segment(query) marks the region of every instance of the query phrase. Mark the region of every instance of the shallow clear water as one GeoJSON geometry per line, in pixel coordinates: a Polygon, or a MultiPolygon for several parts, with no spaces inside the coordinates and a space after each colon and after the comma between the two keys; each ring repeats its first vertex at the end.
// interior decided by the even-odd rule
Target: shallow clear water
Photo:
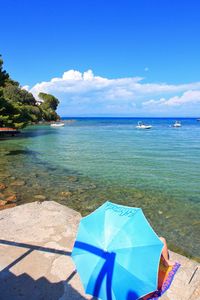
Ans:
{"type": "Polygon", "coordinates": [[[36,200],[35,195],[44,195],[47,199],[57,201],[80,211],[84,216],[108,199],[112,201],[128,205],[142,207],[147,217],[158,234],[165,236],[173,249],[199,259],[200,237],[200,179],[199,175],[200,161],[200,123],[193,119],[182,119],[182,128],[173,128],[174,119],[142,119],[154,126],[151,130],[139,130],[135,128],[139,119],[129,118],[83,118],[59,128],[52,128],[47,125],[40,125],[27,128],[20,137],[0,141],[0,166],[1,170],[0,181],[7,184],[10,191],[17,192],[18,204],[36,200]],[[25,181],[20,185],[14,185],[18,179],[25,181]]]}

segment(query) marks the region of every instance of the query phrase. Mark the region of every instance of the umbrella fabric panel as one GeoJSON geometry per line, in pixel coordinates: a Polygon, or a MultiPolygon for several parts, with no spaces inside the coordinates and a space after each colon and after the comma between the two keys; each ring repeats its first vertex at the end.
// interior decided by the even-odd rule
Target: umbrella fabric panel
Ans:
{"type": "MultiPolygon", "coordinates": [[[[105,299],[110,300],[115,300],[115,299],[112,294],[112,290],[110,293],[111,293],[111,296],[108,296],[107,289],[107,280],[105,276],[102,281],[100,286],[99,287],[100,290],[97,290],[95,293],[95,287],[94,283],[90,282],[86,290],[86,293],[92,295],[100,300],[102,299],[103,300],[105,299]]],[[[98,289],[98,284],[97,287],[98,289]]]]}
{"type": "MultiPolygon", "coordinates": [[[[86,240],[91,242],[90,243],[98,246],[102,248],[103,250],[104,246],[104,210],[100,207],[94,212],[88,216],[83,218],[79,227],[78,231],[79,233],[79,230],[83,231],[83,230],[89,234],[89,241],[88,239],[86,240]]],[[[82,240],[83,240],[82,231],[80,234],[82,240]]],[[[77,236],[77,241],[79,237],[80,236],[77,236]]]]}
{"type": "Polygon", "coordinates": [[[148,293],[155,290],[154,286],[148,283],[144,284],[144,282],[138,278],[129,273],[129,272],[120,265],[116,263],[114,269],[115,267],[115,271],[113,272],[112,283],[112,291],[115,296],[115,300],[135,300],[140,298],[148,293]]]}
{"type": "MultiPolygon", "coordinates": [[[[157,287],[157,276],[159,267],[160,255],[160,246],[148,246],[150,247],[133,248],[125,249],[121,249],[118,251],[116,251],[116,259],[115,263],[120,265],[135,277],[142,281],[144,285],[151,285],[151,286],[154,291],[157,287]],[[151,251],[153,251],[155,255],[151,256],[150,255],[151,251]]],[[[114,272],[116,271],[114,266],[114,272]]]]}
{"type": "MultiPolygon", "coordinates": [[[[113,250],[111,245],[113,240],[119,235],[122,233],[121,230],[124,226],[125,228],[128,221],[129,223],[130,218],[133,218],[137,213],[137,212],[141,210],[137,208],[133,208],[129,209],[129,210],[131,214],[130,215],[120,211],[117,211],[109,206],[110,205],[105,205],[105,209],[104,226],[104,238],[105,248],[108,252],[113,250]]],[[[119,205],[117,208],[121,208],[119,205]]],[[[122,242],[125,243],[125,241],[122,242]]]]}
{"type": "MultiPolygon", "coordinates": [[[[103,267],[104,261],[99,259],[99,257],[90,253],[85,252],[80,255],[80,254],[77,255],[73,257],[74,263],[75,261],[76,268],[80,277],[85,290],[87,290],[88,283],[91,279],[92,278],[93,280],[93,273],[95,276],[94,270],[94,266],[98,266],[97,272],[103,267]],[[84,260],[84,264],[82,263],[84,260]]],[[[75,251],[74,254],[75,255],[75,251]]]]}
{"type": "Polygon", "coordinates": [[[86,289],[86,292],[93,295],[98,298],[101,299],[113,300],[112,293],[112,282],[114,263],[115,259],[115,255],[114,253],[110,253],[106,255],[108,256],[104,261],[103,265],[102,266],[102,261],[99,261],[92,273],[86,289]]]}
{"type": "MultiPolygon", "coordinates": [[[[96,210],[93,213],[86,217],[82,219],[81,224],[84,226],[85,230],[89,232],[91,236],[94,240],[98,239],[98,244],[101,245],[102,249],[108,250],[107,249],[111,241],[118,233],[121,227],[126,224],[126,223],[130,218],[130,213],[129,214],[123,214],[123,210],[121,213],[120,211],[116,213],[116,208],[114,209],[113,210],[113,206],[110,205],[110,202],[106,202],[106,203],[96,210]],[[119,219],[119,215],[120,217],[120,222],[119,219]]],[[[131,213],[131,217],[132,216],[140,209],[136,208],[128,208],[131,213]]],[[[122,210],[122,206],[117,206],[118,208],[122,210]]]]}
{"type": "MultiPolygon", "coordinates": [[[[112,265],[101,260],[98,260],[96,267],[91,269],[91,262],[86,260],[84,256],[85,267],[78,271],[80,275],[84,279],[83,283],[86,293],[91,294],[101,299],[113,300],[130,299],[132,300],[137,299],[148,293],[149,291],[153,291],[157,288],[155,286],[146,282],[144,285],[144,281],[136,277],[116,262],[112,265]],[[89,275],[86,279],[86,277],[88,271],[89,275]],[[134,289],[137,285],[137,291],[134,289]]],[[[79,263],[78,261],[75,262],[79,263]]]]}
{"type": "Polygon", "coordinates": [[[72,256],[76,266],[78,272],[82,280],[83,285],[86,290],[90,277],[91,277],[96,265],[100,262],[101,266],[104,264],[105,260],[105,252],[101,249],[101,245],[99,244],[98,237],[94,236],[90,234],[91,228],[89,232],[85,227],[85,225],[81,222],[79,225],[79,227],[76,241],[72,252],[72,256]]]}
{"type": "MultiPolygon", "coordinates": [[[[110,251],[114,251],[117,249],[128,247],[138,247],[148,245],[146,246],[153,245],[160,245],[160,246],[162,250],[163,244],[160,240],[157,235],[152,228],[141,210],[139,210],[135,213],[134,217],[129,217],[125,224],[121,226],[120,230],[119,230],[117,235],[114,236],[109,245],[108,250],[110,251]]],[[[121,221],[121,215],[119,219],[118,217],[118,225],[121,221]]]]}

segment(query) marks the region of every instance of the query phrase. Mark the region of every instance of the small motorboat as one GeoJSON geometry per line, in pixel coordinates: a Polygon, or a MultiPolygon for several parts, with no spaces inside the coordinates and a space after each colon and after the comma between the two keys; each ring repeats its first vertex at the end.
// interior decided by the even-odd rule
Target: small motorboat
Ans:
{"type": "Polygon", "coordinates": [[[62,127],[66,124],[62,123],[53,123],[49,125],[52,127],[62,127]]]}
{"type": "Polygon", "coordinates": [[[144,124],[143,122],[139,121],[137,126],[135,127],[138,129],[151,129],[152,127],[152,125],[144,124]]]}
{"type": "Polygon", "coordinates": [[[177,128],[182,126],[180,121],[175,121],[175,124],[174,122],[173,127],[177,128]]]}

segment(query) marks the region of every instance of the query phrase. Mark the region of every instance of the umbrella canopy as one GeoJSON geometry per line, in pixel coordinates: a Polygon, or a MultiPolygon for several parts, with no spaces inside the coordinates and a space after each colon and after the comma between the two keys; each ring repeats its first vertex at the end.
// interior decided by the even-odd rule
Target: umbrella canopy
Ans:
{"type": "Polygon", "coordinates": [[[81,279],[86,293],[103,300],[132,300],[137,299],[157,289],[158,273],[159,263],[163,244],[148,222],[140,208],[134,208],[115,204],[110,202],[106,202],[91,214],[83,218],[80,223],[76,239],[72,253],[72,256],[81,279]]]}

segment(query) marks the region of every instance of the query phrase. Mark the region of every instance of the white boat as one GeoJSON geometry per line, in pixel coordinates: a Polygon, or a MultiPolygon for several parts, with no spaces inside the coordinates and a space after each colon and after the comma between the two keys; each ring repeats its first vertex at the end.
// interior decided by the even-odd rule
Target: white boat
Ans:
{"type": "Polygon", "coordinates": [[[64,123],[53,123],[49,125],[52,127],[61,127],[65,125],[64,123]]]}
{"type": "Polygon", "coordinates": [[[139,121],[137,126],[135,127],[138,129],[151,129],[152,127],[152,125],[144,124],[143,122],[139,121]]]}
{"type": "Polygon", "coordinates": [[[177,128],[182,126],[180,121],[175,121],[175,124],[174,122],[173,127],[176,127],[177,128]]]}

